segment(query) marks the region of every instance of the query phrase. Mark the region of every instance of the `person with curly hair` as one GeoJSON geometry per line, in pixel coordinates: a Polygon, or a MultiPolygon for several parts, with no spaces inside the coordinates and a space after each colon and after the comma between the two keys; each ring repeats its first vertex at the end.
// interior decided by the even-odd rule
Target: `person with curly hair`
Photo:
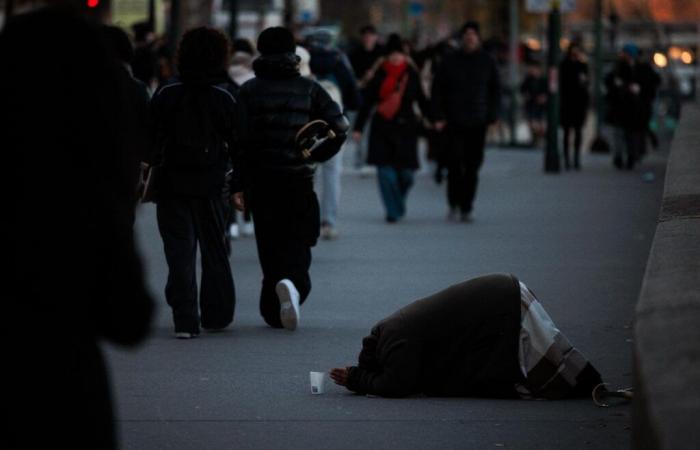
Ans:
{"type": "Polygon", "coordinates": [[[226,205],[223,194],[226,182],[226,174],[232,159],[236,111],[235,88],[227,75],[230,46],[228,38],[220,31],[206,27],[199,27],[186,32],[179,45],[177,56],[178,79],[160,88],[153,97],[151,104],[154,139],[155,164],[160,165],[156,186],[157,220],[165,251],[169,272],[165,293],[167,302],[172,309],[176,337],[187,339],[198,336],[201,327],[207,330],[219,330],[228,326],[233,320],[235,304],[235,289],[227,252],[228,241],[225,237],[226,217],[226,205]],[[196,254],[199,245],[202,269],[198,305],[197,301],[196,254]]]}

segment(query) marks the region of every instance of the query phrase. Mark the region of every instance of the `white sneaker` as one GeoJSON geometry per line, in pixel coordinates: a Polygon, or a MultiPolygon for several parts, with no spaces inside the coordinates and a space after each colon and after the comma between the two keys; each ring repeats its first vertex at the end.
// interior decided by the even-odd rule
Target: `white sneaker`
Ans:
{"type": "Polygon", "coordinates": [[[238,239],[240,235],[239,228],[238,224],[234,224],[236,223],[230,225],[229,230],[229,237],[232,239],[238,239]]]}
{"type": "Polygon", "coordinates": [[[245,236],[253,236],[254,234],[254,226],[252,221],[250,222],[244,222],[241,228],[242,235],[245,236]]]}
{"type": "Polygon", "coordinates": [[[279,299],[280,305],[280,317],[283,327],[288,330],[292,331],[296,329],[299,321],[300,313],[300,305],[299,307],[300,296],[298,291],[292,282],[288,279],[284,279],[278,282],[275,289],[279,299]]]}

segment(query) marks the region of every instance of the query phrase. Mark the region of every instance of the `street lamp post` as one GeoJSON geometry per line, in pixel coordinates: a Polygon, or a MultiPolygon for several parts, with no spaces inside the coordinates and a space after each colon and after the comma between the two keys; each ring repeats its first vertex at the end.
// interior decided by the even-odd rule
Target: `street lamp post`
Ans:
{"type": "Polygon", "coordinates": [[[545,172],[552,173],[556,173],[560,172],[559,149],[558,131],[559,125],[559,92],[558,67],[560,56],[560,41],[561,29],[560,2],[556,0],[551,1],[551,9],[548,20],[548,40],[549,44],[547,65],[548,69],[547,73],[548,79],[547,124],[547,135],[544,166],[545,172]]]}
{"type": "Polygon", "coordinates": [[[516,146],[516,125],[517,103],[517,96],[519,73],[518,67],[519,25],[519,21],[518,0],[510,0],[510,16],[509,57],[509,86],[510,106],[509,117],[510,139],[510,146],[516,146]]]}
{"type": "Polygon", "coordinates": [[[595,37],[594,60],[595,65],[594,94],[596,118],[595,136],[601,136],[603,109],[602,80],[603,72],[602,27],[603,5],[603,0],[596,0],[595,6],[594,33],[595,37]]]}

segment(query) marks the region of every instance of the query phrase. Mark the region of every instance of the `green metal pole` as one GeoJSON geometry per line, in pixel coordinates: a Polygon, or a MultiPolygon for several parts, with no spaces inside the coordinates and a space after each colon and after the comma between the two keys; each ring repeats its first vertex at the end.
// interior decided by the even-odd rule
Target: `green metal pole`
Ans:
{"type": "Polygon", "coordinates": [[[596,118],[595,136],[600,136],[602,129],[602,122],[604,111],[604,107],[602,91],[603,67],[602,29],[603,7],[603,0],[596,0],[595,7],[594,30],[595,39],[594,58],[595,69],[594,76],[594,95],[596,118]]]}
{"type": "Polygon", "coordinates": [[[232,42],[237,37],[238,33],[238,0],[229,0],[229,6],[230,20],[228,30],[229,36],[232,42]]]}
{"type": "Polygon", "coordinates": [[[180,21],[181,19],[181,0],[171,0],[170,13],[168,36],[168,46],[174,56],[176,52],[178,43],[180,37],[181,29],[180,31],[181,25],[180,21]]]}
{"type": "Polygon", "coordinates": [[[545,172],[552,173],[557,173],[560,171],[558,131],[559,125],[559,92],[558,67],[560,56],[560,50],[559,46],[561,31],[561,18],[559,8],[559,1],[552,1],[552,7],[549,15],[548,32],[548,40],[549,44],[547,66],[548,87],[547,116],[547,136],[545,154],[545,172]]]}

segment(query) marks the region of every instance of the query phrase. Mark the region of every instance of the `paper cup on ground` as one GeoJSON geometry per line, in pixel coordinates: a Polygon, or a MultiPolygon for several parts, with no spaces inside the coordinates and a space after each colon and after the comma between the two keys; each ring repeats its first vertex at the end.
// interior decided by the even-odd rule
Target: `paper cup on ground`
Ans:
{"type": "Polygon", "coordinates": [[[312,394],[323,394],[324,390],[325,372],[310,372],[310,378],[311,390],[312,394]]]}

